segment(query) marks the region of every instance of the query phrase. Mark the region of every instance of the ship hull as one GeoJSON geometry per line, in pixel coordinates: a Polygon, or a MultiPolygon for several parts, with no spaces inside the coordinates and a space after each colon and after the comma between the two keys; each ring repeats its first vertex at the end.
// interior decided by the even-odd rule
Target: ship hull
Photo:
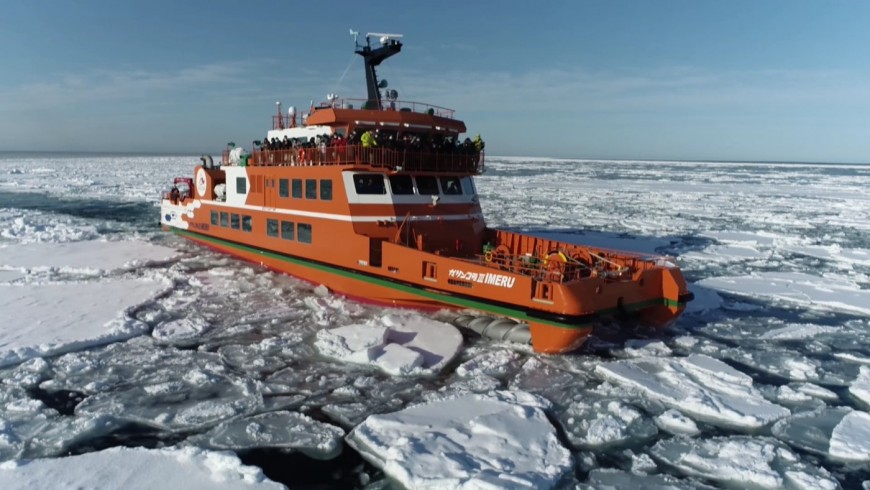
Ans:
{"type": "Polygon", "coordinates": [[[532,347],[536,352],[554,354],[569,352],[581,347],[591,332],[594,324],[602,317],[631,315],[646,323],[663,326],[668,324],[684,310],[684,302],[668,304],[666,300],[653,300],[586,315],[581,319],[573,318],[568,322],[561,322],[553,317],[543,317],[538,312],[497,302],[486,298],[476,298],[395,280],[301,257],[263,249],[252,245],[235,242],[191,231],[168,227],[176,234],[206,247],[297,278],[316,285],[323,285],[331,291],[359,302],[384,306],[410,308],[428,311],[443,309],[472,309],[495,315],[509,317],[529,324],[532,347]]]}

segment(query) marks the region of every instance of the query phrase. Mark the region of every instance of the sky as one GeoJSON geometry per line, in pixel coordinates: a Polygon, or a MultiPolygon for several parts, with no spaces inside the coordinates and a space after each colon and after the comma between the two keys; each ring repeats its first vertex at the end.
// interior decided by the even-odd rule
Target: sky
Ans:
{"type": "Polygon", "coordinates": [[[7,0],[2,7],[0,101],[0,151],[86,151],[215,154],[229,141],[246,143],[266,136],[277,101],[302,108],[325,99],[328,92],[355,99],[366,96],[364,74],[349,31],[403,33],[404,50],[379,66],[378,73],[403,99],[453,108],[472,136],[481,134],[491,155],[568,158],[741,161],[870,162],[870,2],[838,1],[733,0],[726,2],[675,0],[641,1],[610,0],[461,2],[339,1],[328,2],[199,0],[128,2],[91,0],[42,2],[7,0]]]}

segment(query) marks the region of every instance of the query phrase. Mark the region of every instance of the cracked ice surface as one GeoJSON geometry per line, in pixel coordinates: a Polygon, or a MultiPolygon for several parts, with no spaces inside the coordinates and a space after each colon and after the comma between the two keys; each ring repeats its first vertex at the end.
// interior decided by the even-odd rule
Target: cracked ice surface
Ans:
{"type": "Polygon", "coordinates": [[[543,410],[547,406],[544,401],[528,394],[495,392],[491,396],[467,395],[411,407],[395,413],[371,416],[349,433],[348,442],[374,464],[407,488],[415,488],[436,486],[456,488],[509,487],[551,488],[570,472],[572,465],[570,452],[561,446],[543,410]]]}
{"type": "Polygon", "coordinates": [[[238,458],[230,453],[209,451],[192,447],[182,448],[152,449],[116,447],[97,452],[69,457],[19,462],[7,462],[0,465],[0,487],[5,489],[70,488],[115,488],[151,490],[157,485],[163,488],[182,488],[192,490],[270,489],[278,490],[286,487],[266,479],[259,468],[243,465],[238,458]]]}
{"type": "Polygon", "coordinates": [[[802,488],[834,489],[839,488],[838,482],[824,469],[801,462],[798,456],[776,440],[765,438],[742,437],[738,436],[698,440],[672,439],[660,441],[651,449],[653,456],[685,475],[700,477],[711,480],[725,487],[742,489],[751,488],[763,489],[802,488]]]}
{"type": "Polygon", "coordinates": [[[754,388],[752,378],[711,357],[700,355],[692,355],[685,358],[647,358],[613,362],[600,365],[596,368],[596,373],[606,380],[638,390],[670,407],[714,425],[737,429],[756,429],[789,414],[788,409],[769,402],[754,388]]]}

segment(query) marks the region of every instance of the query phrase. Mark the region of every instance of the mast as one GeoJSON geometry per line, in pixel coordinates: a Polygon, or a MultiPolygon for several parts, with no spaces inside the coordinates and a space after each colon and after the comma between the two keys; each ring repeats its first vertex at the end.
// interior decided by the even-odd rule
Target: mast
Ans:
{"type": "MultiPolygon", "coordinates": [[[[367,97],[366,108],[380,110],[381,108],[381,99],[380,90],[375,68],[383,61],[389,57],[401,51],[402,43],[398,40],[403,36],[400,34],[366,33],[366,46],[361,46],[356,42],[357,48],[355,52],[363,57],[365,66],[367,90],[367,97]],[[372,49],[370,40],[371,36],[376,36],[380,38],[382,46],[372,49]]],[[[352,35],[356,36],[358,33],[351,31],[352,35]]]]}

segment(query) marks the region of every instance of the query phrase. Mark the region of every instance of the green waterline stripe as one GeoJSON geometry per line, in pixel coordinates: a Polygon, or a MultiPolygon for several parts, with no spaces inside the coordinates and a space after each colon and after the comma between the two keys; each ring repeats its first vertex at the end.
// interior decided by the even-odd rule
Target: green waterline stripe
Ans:
{"type": "MultiPolygon", "coordinates": [[[[200,234],[177,228],[172,227],[172,232],[195,239],[264,256],[296,265],[360,281],[387,288],[412,294],[438,302],[492,313],[513,318],[560,328],[575,329],[591,329],[593,320],[580,324],[566,324],[530,315],[524,311],[500,306],[465,298],[453,296],[372,276],[351,271],[254,247],[200,234]]],[[[677,301],[662,299],[655,299],[623,306],[624,311],[634,311],[662,304],[671,305],[678,305],[677,301]]],[[[611,308],[598,312],[605,315],[615,314],[620,312],[619,308],[611,308]]]]}

